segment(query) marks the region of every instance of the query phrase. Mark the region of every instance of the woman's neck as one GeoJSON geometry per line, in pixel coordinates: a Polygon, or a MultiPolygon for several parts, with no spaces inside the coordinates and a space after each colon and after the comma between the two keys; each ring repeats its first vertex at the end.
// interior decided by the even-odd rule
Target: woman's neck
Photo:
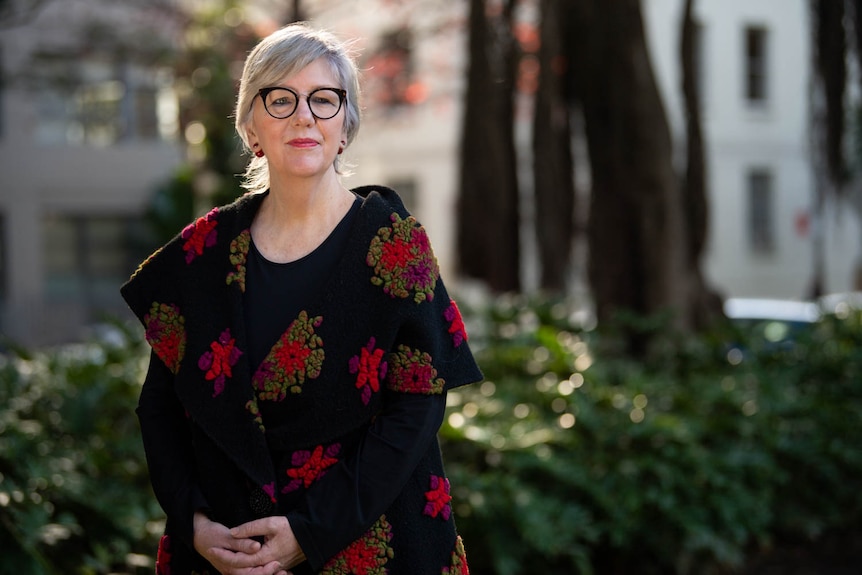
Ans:
{"type": "Polygon", "coordinates": [[[322,243],[348,211],[354,196],[344,188],[334,173],[317,179],[272,180],[269,195],[262,203],[252,224],[251,233],[257,249],[268,259],[277,262],[294,261],[308,254],[322,243]]]}

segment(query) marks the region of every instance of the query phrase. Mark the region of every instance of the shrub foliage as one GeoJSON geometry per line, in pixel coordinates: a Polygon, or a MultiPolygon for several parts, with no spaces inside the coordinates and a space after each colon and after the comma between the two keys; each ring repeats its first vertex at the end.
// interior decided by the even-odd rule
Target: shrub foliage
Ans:
{"type": "MultiPolygon", "coordinates": [[[[585,330],[573,320],[564,303],[500,299],[488,308],[467,313],[472,345],[486,376],[485,382],[450,392],[448,416],[441,430],[460,532],[464,535],[473,574],[730,573],[741,568],[752,553],[779,543],[813,540],[833,530],[859,529],[862,509],[857,487],[862,468],[858,432],[862,427],[862,320],[858,311],[827,317],[789,341],[774,342],[725,326],[699,338],[675,338],[658,319],[621,319],[657,343],[636,361],[618,354],[613,329],[585,330]]],[[[150,489],[134,411],[148,353],[136,327],[115,326],[112,338],[31,354],[18,350],[0,358],[0,573],[52,574],[150,573],[163,518],[150,489]]]]}
{"type": "Polygon", "coordinates": [[[623,319],[660,342],[637,361],[615,354],[614,330],[586,331],[571,322],[563,304],[514,302],[495,304],[473,328],[480,335],[471,340],[487,378],[484,384],[452,393],[449,417],[443,429],[453,486],[458,486],[456,514],[475,574],[727,573],[741,569],[750,554],[784,541],[808,542],[832,530],[860,528],[862,504],[857,487],[862,468],[858,431],[862,426],[862,328],[859,311],[825,318],[793,339],[777,342],[725,325],[698,339],[673,338],[660,320],[623,319]]]}

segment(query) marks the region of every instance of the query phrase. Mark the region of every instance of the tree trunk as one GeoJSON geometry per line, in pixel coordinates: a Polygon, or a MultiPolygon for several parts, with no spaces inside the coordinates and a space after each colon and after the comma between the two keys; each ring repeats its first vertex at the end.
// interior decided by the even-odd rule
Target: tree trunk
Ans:
{"type": "Polygon", "coordinates": [[[846,178],[846,172],[843,151],[845,114],[844,101],[846,78],[846,39],[844,27],[844,0],[813,0],[816,32],[815,36],[816,72],[822,83],[825,100],[825,136],[823,142],[825,146],[825,159],[829,177],[837,192],[846,178]]]}
{"type": "Polygon", "coordinates": [[[460,270],[463,275],[484,281],[494,292],[518,291],[520,287],[520,238],[516,156],[514,142],[514,85],[517,62],[517,50],[512,33],[512,22],[515,0],[507,0],[501,14],[488,17],[484,0],[471,0],[469,23],[469,58],[466,99],[461,143],[460,194],[457,215],[457,247],[460,270]]]}
{"type": "MultiPolygon", "coordinates": [[[[612,318],[617,311],[628,310],[644,317],[672,310],[676,327],[687,328],[690,324],[686,275],[683,270],[686,250],[679,185],[672,166],[672,146],[668,123],[650,63],[639,0],[619,0],[609,3],[598,0],[583,0],[570,4],[571,26],[579,39],[572,45],[571,56],[577,67],[575,72],[577,93],[583,104],[590,158],[592,185],[589,230],[590,250],[588,272],[599,323],[612,318]]],[[[633,352],[643,344],[634,334],[628,341],[633,352]]]]}
{"type": "Polygon", "coordinates": [[[682,74],[682,90],[686,127],[687,145],[686,166],[682,184],[683,218],[686,234],[685,268],[690,275],[691,306],[692,325],[697,328],[707,327],[717,317],[723,315],[720,297],[706,284],[701,268],[701,262],[708,232],[708,204],[705,150],[701,119],[701,100],[696,40],[696,26],[692,13],[694,0],[685,0],[680,32],[680,58],[682,74]]]}
{"type": "Polygon", "coordinates": [[[540,8],[541,12],[538,86],[535,101],[533,139],[533,160],[536,214],[536,230],[541,269],[540,287],[548,292],[561,293],[565,290],[574,232],[574,205],[575,197],[570,120],[565,94],[564,78],[567,70],[563,49],[563,25],[561,17],[561,0],[541,0],[540,8]]]}

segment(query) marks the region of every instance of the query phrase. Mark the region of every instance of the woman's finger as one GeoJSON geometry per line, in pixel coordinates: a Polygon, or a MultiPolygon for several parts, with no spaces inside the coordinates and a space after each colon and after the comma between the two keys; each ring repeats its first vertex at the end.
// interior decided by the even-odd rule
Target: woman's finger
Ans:
{"type": "Polygon", "coordinates": [[[253,554],[258,552],[262,546],[257,540],[246,538],[229,538],[225,543],[225,547],[230,550],[247,554],[253,554]]]}

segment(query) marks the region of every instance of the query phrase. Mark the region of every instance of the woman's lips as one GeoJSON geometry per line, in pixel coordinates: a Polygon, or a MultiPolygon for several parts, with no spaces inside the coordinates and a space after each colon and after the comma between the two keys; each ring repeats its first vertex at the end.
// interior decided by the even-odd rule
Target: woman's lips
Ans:
{"type": "Polygon", "coordinates": [[[316,140],[304,138],[299,138],[288,141],[288,145],[299,148],[309,148],[317,146],[318,144],[316,140]]]}

